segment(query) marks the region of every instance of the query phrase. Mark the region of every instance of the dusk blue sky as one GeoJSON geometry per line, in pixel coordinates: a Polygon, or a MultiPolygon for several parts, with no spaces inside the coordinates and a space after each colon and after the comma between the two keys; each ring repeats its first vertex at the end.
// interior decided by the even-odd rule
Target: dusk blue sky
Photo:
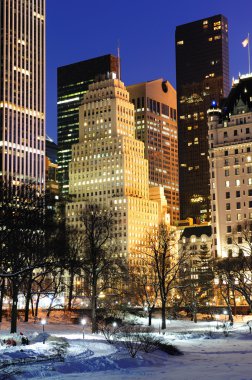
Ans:
{"type": "Polygon", "coordinates": [[[174,38],[176,26],[182,24],[215,15],[221,13],[228,18],[229,24],[230,78],[237,77],[239,73],[248,73],[248,60],[247,49],[242,47],[241,43],[252,30],[252,0],[120,0],[47,0],[47,7],[47,134],[56,140],[57,132],[57,67],[111,53],[117,54],[117,41],[120,41],[122,68],[122,79],[126,85],[156,79],[162,77],[169,80],[176,88],[175,71],[175,49],[174,38]]]}

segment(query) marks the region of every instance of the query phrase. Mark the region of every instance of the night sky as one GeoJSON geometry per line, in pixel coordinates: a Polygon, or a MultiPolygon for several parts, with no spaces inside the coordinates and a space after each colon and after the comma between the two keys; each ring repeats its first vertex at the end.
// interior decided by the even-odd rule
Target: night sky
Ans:
{"type": "Polygon", "coordinates": [[[57,67],[106,54],[117,54],[117,45],[119,40],[121,52],[122,66],[122,79],[126,85],[156,79],[162,77],[169,80],[176,88],[175,77],[175,48],[174,39],[176,26],[182,24],[222,13],[229,20],[230,78],[238,76],[239,72],[243,74],[248,72],[248,56],[247,49],[242,47],[241,43],[250,32],[251,36],[251,52],[252,50],[252,0],[128,0],[47,0],[47,134],[56,140],[57,130],[57,121],[56,117],[57,109],[57,67]]]}

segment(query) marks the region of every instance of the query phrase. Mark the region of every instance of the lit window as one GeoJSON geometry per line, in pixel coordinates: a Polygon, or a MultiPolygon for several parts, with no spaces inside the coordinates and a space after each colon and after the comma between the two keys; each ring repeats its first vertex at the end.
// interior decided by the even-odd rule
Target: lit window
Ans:
{"type": "Polygon", "coordinates": [[[240,214],[237,214],[237,221],[243,220],[242,219],[242,214],[238,213],[240,214]]]}

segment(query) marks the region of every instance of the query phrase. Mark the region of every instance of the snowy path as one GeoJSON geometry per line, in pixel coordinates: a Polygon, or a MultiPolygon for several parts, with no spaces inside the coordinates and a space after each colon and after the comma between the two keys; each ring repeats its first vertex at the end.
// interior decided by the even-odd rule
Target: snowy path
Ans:
{"type": "MultiPolygon", "coordinates": [[[[14,369],[16,374],[10,371],[9,380],[43,379],[48,380],[150,380],[252,380],[252,334],[249,334],[243,323],[236,325],[237,330],[231,332],[227,338],[219,331],[214,333],[214,338],[210,339],[203,338],[203,334],[214,329],[213,324],[206,322],[201,322],[196,325],[188,321],[175,321],[168,326],[166,338],[184,352],[183,356],[176,357],[170,356],[160,350],[150,354],[140,353],[137,358],[131,359],[121,348],[118,352],[117,347],[109,345],[100,335],[95,336],[88,333],[88,327],[85,336],[85,340],[82,339],[82,331],[80,326],[76,325],[48,324],[45,330],[52,335],[67,337],[70,346],[64,363],[56,362],[39,363],[28,366],[25,365],[14,369]]],[[[43,355],[50,352],[50,343],[43,344],[42,341],[23,347],[4,348],[0,347],[0,362],[5,358],[16,358],[22,348],[22,355],[43,355]]],[[[41,332],[41,326],[32,324],[21,324],[19,327],[21,331],[30,336],[36,331],[41,332]]],[[[0,372],[0,380],[6,378],[4,374],[0,372]]],[[[0,333],[4,337],[3,329],[0,333]]]]}

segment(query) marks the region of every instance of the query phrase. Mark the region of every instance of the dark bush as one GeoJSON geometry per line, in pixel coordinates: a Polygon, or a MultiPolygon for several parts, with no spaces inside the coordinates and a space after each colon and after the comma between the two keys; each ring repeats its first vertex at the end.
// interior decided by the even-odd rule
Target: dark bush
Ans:
{"type": "Polygon", "coordinates": [[[159,349],[165,352],[170,355],[176,356],[180,356],[183,355],[183,352],[178,349],[178,348],[170,344],[167,344],[163,342],[161,343],[159,343],[159,349]]]}

